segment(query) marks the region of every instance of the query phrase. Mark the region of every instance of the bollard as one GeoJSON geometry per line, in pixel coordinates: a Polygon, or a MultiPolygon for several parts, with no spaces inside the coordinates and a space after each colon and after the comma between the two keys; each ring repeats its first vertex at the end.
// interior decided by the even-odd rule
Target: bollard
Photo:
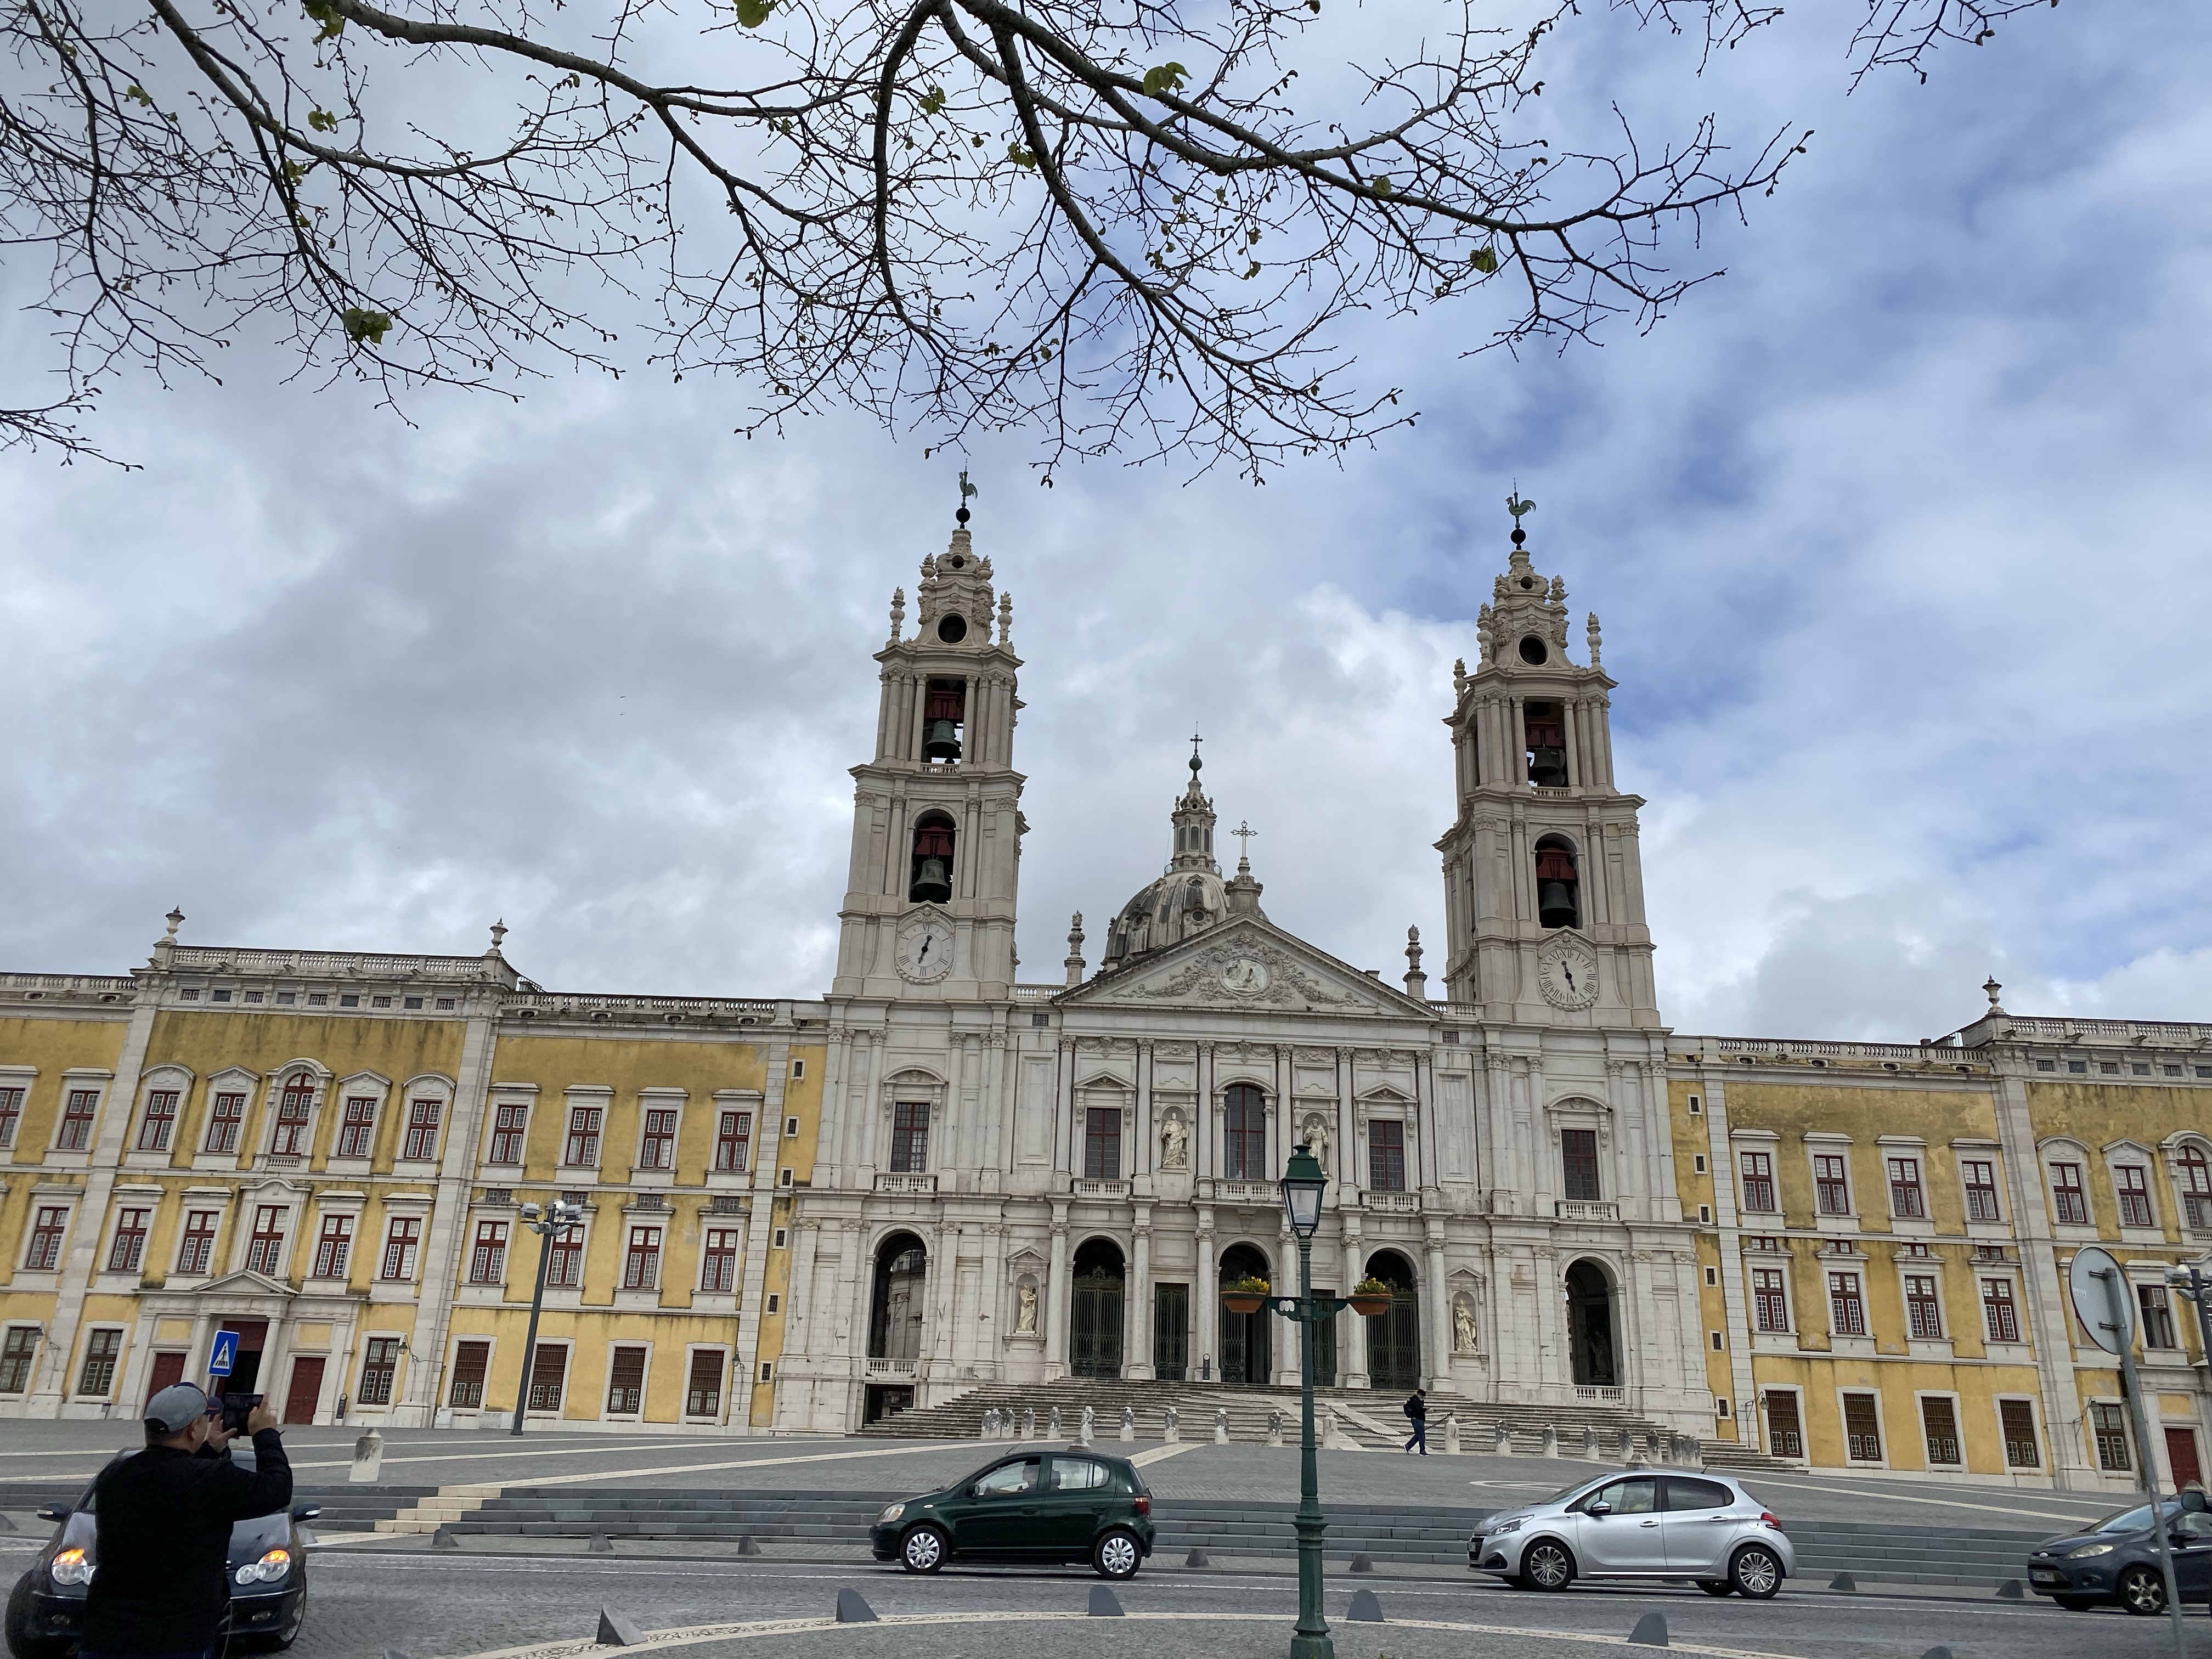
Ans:
{"type": "Polygon", "coordinates": [[[1124,1610],[1112,1590],[1104,1585],[1091,1587],[1089,1596],[1088,1616],[1099,1617],[1125,1617],[1124,1610]]]}
{"type": "Polygon", "coordinates": [[[859,1592],[848,1587],[838,1590],[836,1605],[835,1622],[841,1624],[878,1621],[878,1616],[859,1592]]]}
{"type": "Polygon", "coordinates": [[[1656,1612],[1644,1614],[1627,1639],[1629,1644],[1663,1647],[1670,1646],[1666,1621],[1663,1614],[1656,1612]]]}
{"type": "Polygon", "coordinates": [[[1350,1565],[1350,1571],[1355,1574],[1373,1574],[1376,1570],[1371,1558],[1364,1553],[1353,1556],[1350,1565]]]}
{"type": "Polygon", "coordinates": [[[1133,1442],[1136,1437],[1134,1412],[1132,1407],[1125,1405],[1122,1409],[1121,1420],[1118,1438],[1123,1442],[1133,1442]]]}
{"type": "Polygon", "coordinates": [[[623,1613],[603,1605],[595,1640],[596,1644],[605,1645],[637,1645],[644,1641],[643,1633],[635,1621],[623,1613]]]}
{"type": "Polygon", "coordinates": [[[604,1532],[595,1532],[591,1534],[586,1553],[614,1553],[611,1538],[604,1532]]]}
{"type": "Polygon", "coordinates": [[[736,1554],[741,1557],[759,1557],[763,1553],[757,1540],[750,1534],[744,1534],[737,1539],[736,1554]]]}
{"type": "Polygon", "coordinates": [[[1206,1568],[1212,1565],[1210,1558],[1203,1549],[1194,1548],[1188,1553],[1185,1563],[1186,1568],[1206,1568]]]}
{"type": "Polygon", "coordinates": [[[1458,1455],[1462,1454],[1462,1430],[1455,1412],[1447,1414],[1444,1425],[1443,1449],[1446,1455],[1458,1455]]]}
{"type": "Polygon", "coordinates": [[[1382,1623],[1385,1620],[1374,1591],[1363,1588],[1354,1591],[1346,1618],[1348,1622],[1364,1622],[1382,1623]]]}
{"type": "Polygon", "coordinates": [[[381,1435],[373,1427],[362,1433],[356,1443],[348,1482],[356,1484],[373,1484],[380,1480],[383,1442],[381,1435]]]}
{"type": "Polygon", "coordinates": [[[1952,1651],[1947,1645],[1938,1644],[1925,1650],[1920,1659],[1954,1659],[1952,1651]]]}
{"type": "Polygon", "coordinates": [[[1024,1407],[1022,1414],[1020,1438],[1026,1441],[1036,1439],[1036,1415],[1033,1407],[1024,1407]]]}
{"type": "Polygon", "coordinates": [[[1496,1425],[1494,1449],[1497,1455],[1504,1456],[1511,1455],[1513,1452],[1512,1435],[1510,1425],[1501,1422],[1496,1425]]]}
{"type": "Polygon", "coordinates": [[[1087,1403],[1083,1407],[1079,1437],[1076,1444],[1088,1449],[1096,1438],[1096,1413],[1094,1406],[1087,1403]]]}
{"type": "Polygon", "coordinates": [[[1230,1443],[1226,1407],[1217,1407],[1213,1437],[1214,1443],[1225,1444],[1230,1443]]]}
{"type": "Polygon", "coordinates": [[[441,1524],[434,1532],[431,1541],[431,1548],[437,1550],[458,1550],[459,1547],[458,1539],[448,1526],[441,1524]]]}
{"type": "Polygon", "coordinates": [[[1179,1410],[1171,1403],[1166,1407],[1164,1416],[1163,1443],[1178,1443],[1180,1439],[1179,1430],[1179,1410]]]}
{"type": "Polygon", "coordinates": [[[1557,1459],[1560,1454],[1559,1434],[1556,1425],[1547,1423],[1542,1431],[1541,1454],[1544,1457],[1557,1459]]]}
{"type": "Polygon", "coordinates": [[[1855,1592],[1858,1589],[1854,1576],[1848,1571],[1839,1572],[1833,1577],[1828,1587],[1829,1590],[1850,1593],[1855,1592]]]}
{"type": "Polygon", "coordinates": [[[1273,1448],[1281,1448],[1284,1444],[1283,1413],[1277,1408],[1271,1408],[1269,1412],[1267,1444],[1273,1448]]]}
{"type": "Polygon", "coordinates": [[[1586,1425],[1583,1430],[1580,1455],[1584,1459],[1595,1460],[1600,1456],[1600,1443],[1598,1434],[1595,1427],[1586,1425]]]}
{"type": "Polygon", "coordinates": [[[2026,1597],[2025,1587],[2021,1580],[2014,1578],[2002,1581],[1995,1592],[1996,1598],[2023,1601],[2026,1597]]]}
{"type": "Polygon", "coordinates": [[[1048,1438],[1053,1441],[1060,1441],[1063,1437],[1063,1429],[1060,1407],[1055,1403],[1050,1407],[1048,1422],[1048,1438]]]}

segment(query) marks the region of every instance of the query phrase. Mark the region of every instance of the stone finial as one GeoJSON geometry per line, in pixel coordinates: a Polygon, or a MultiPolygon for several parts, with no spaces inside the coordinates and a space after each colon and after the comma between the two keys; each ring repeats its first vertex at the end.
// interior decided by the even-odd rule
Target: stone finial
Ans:
{"type": "Polygon", "coordinates": [[[1403,980],[1407,995],[1425,1001],[1425,975],[1422,968],[1423,950],[1420,945],[1418,926],[1411,926],[1408,929],[1405,953],[1408,965],[1403,980]]]}
{"type": "Polygon", "coordinates": [[[1467,670],[1463,657],[1455,659],[1453,672],[1453,682],[1455,699],[1463,696],[1468,678],[1467,670]]]}
{"type": "Polygon", "coordinates": [[[998,608],[998,644],[1001,647],[1010,647],[1012,607],[1010,593],[1001,593],[998,608]]]}
{"type": "Polygon", "coordinates": [[[1078,912],[1072,916],[1071,928],[1067,937],[1068,955],[1064,963],[1066,985],[1073,987],[1082,984],[1085,972],[1085,963],[1081,951],[1085,936],[1083,927],[1081,913],[1078,912]]]}
{"type": "Polygon", "coordinates": [[[2000,1015],[2005,1012],[2001,1005],[1999,996],[2002,988],[1992,975],[1982,988],[1988,998],[1990,1006],[1988,1012],[1990,1015],[2000,1015]]]}
{"type": "Polygon", "coordinates": [[[1552,580],[1549,597],[1551,603],[1554,605],[1564,605],[1565,599],[1565,589],[1563,576],[1554,575],[1552,580]]]}
{"type": "Polygon", "coordinates": [[[1601,666],[1601,635],[1600,623],[1595,612],[1588,613],[1586,625],[1586,638],[1590,666],[1595,669],[1601,666]]]}
{"type": "Polygon", "coordinates": [[[173,907],[165,918],[167,926],[162,943],[173,944],[176,942],[179,927],[186,918],[180,907],[173,907]]]}
{"type": "Polygon", "coordinates": [[[937,576],[936,558],[935,555],[925,556],[921,568],[922,577],[926,580],[933,580],[937,576]]]}
{"type": "Polygon", "coordinates": [[[491,942],[491,953],[496,955],[501,951],[504,939],[509,931],[505,925],[502,918],[494,921],[489,929],[491,942]]]}
{"type": "Polygon", "coordinates": [[[898,643],[902,637],[905,611],[905,598],[902,587],[896,587],[890,608],[890,643],[898,643]]]}
{"type": "MultiPolygon", "coordinates": [[[[1491,605],[1486,604],[1480,608],[1478,623],[1479,663],[1484,666],[1489,665],[1492,659],[1492,648],[1493,611],[1491,605]]],[[[1500,595],[1502,599],[1503,580],[1502,576],[1499,580],[1500,595]]]]}

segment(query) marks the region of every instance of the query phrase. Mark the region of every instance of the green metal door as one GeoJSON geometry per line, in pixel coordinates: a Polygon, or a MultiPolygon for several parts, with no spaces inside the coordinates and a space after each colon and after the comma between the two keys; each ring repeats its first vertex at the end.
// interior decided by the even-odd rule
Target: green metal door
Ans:
{"type": "Polygon", "coordinates": [[[1189,1293],[1188,1285],[1156,1284],[1153,1334],[1155,1376],[1161,1380],[1184,1381],[1187,1376],[1189,1328],[1189,1293]]]}
{"type": "Polygon", "coordinates": [[[1224,1304],[1220,1310],[1219,1338],[1221,1381],[1231,1383],[1264,1384],[1272,1382],[1270,1327],[1273,1316],[1264,1310],[1244,1316],[1230,1311],[1224,1304]]]}
{"type": "MultiPolygon", "coordinates": [[[[1334,1387],[1337,1380],[1337,1319],[1332,1318],[1315,1324],[1314,1382],[1316,1387],[1334,1387]]],[[[1316,1291],[1316,1295],[1326,1296],[1332,1293],[1325,1291],[1316,1291]]]]}
{"type": "Polygon", "coordinates": [[[1118,1274],[1094,1272],[1077,1275],[1073,1280],[1070,1355],[1071,1373],[1078,1377],[1118,1378],[1122,1366],[1123,1279],[1118,1274]]]}
{"type": "Polygon", "coordinates": [[[1383,1314],[1366,1319],[1370,1383],[1377,1389],[1415,1388],[1420,1384],[1419,1304],[1416,1292],[1402,1285],[1395,1289],[1390,1306],[1383,1314]]]}

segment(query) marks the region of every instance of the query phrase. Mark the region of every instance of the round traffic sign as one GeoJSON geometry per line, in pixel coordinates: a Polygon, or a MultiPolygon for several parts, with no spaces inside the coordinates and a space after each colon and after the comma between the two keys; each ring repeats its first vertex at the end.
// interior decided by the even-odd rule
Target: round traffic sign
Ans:
{"type": "Polygon", "coordinates": [[[2069,1291],[2075,1315],[2094,1341],[2106,1351],[2119,1355],[2132,1343],[2134,1323],[2133,1306],[2123,1273],[2115,1257],[2100,1246],[2087,1246],[2076,1252],[2069,1267],[2069,1291]]]}

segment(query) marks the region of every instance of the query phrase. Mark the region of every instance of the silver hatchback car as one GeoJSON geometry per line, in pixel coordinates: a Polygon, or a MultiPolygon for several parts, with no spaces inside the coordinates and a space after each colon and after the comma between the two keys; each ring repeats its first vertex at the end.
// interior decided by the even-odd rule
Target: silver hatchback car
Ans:
{"type": "Polygon", "coordinates": [[[1732,1478],[1723,1475],[1624,1472],[1592,1477],[1529,1506],[1499,1512],[1482,1521],[1469,1543],[1469,1567],[1498,1575],[1520,1588],[1562,1590],[1577,1577],[1692,1581],[1710,1595],[1770,1599],[1795,1569],[1794,1552],[1778,1519],[1732,1478]]]}

